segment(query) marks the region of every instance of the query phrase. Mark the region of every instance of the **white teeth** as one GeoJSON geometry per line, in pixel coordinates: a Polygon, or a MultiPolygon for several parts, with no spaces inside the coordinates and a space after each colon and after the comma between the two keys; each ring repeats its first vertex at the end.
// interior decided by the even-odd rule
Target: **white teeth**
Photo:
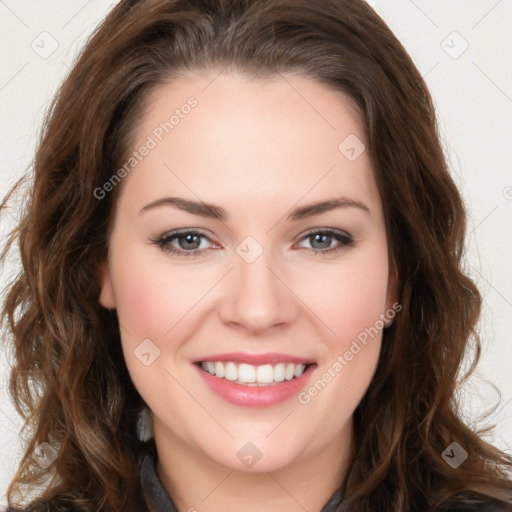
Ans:
{"type": "Polygon", "coordinates": [[[274,365],[268,364],[258,366],[242,363],[238,364],[233,362],[201,362],[201,369],[219,378],[224,378],[231,381],[235,381],[239,384],[250,385],[266,385],[291,379],[302,376],[307,366],[303,364],[285,363],[279,363],[274,365]]]}
{"type": "Polygon", "coordinates": [[[305,369],[305,365],[301,364],[300,364],[295,367],[294,375],[295,377],[299,377],[303,373],[305,369]]]}
{"type": "Polygon", "coordinates": [[[285,377],[285,366],[283,363],[279,363],[273,367],[274,379],[275,381],[280,382],[284,381],[285,377]]]}
{"type": "Polygon", "coordinates": [[[255,380],[260,383],[272,383],[274,380],[274,370],[271,364],[256,367],[256,373],[255,380]]]}
{"type": "Polygon", "coordinates": [[[214,371],[212,372],[208,366],[208,370],[210,374],[218,376],[220,378],[226,377],[225,376],[225,369],[223,364],[219,362],[215,362],[217,363],[214,363],[214,371]]]}
{"type": "Polygon", "coordinates": [[[254,366],[246,364],[240,364],[238,368],[238,381],[246,383],[254,383],[256,380],[256,369],[254,366]]]}
{"type": "Polygon", "coordinates": [[[225,366],[225,374],[224,378],[228,380],[234,381],[238,379],[238,370],[236,365],[232,362],[228,362],[225,366]]]}
{"type": "Polygon", "coordinates": [[[287,380],[291,380],[294,376],[295,369],[295,365],[290,363],[289,365],[288,363],[285,369],[285,379],[287,380]]]}

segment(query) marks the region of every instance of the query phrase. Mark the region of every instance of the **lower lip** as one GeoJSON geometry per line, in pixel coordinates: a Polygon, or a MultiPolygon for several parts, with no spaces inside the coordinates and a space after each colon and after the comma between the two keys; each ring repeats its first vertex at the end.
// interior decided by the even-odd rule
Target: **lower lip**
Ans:
{"type": "Polygon", "coordinates": [[[211,390],[226,401],[234,405],[242,407],[263,408],[274,406],[285,401],[298,394],[305,385],[307,381],[316,367],[314,364],[307,367],[304,373],[299,377],[290,380],[267,386],[249,386],[241,385],[223,378],[218,378],[203,370],[196,364],[194,364],[200,375],[211,390]]]}

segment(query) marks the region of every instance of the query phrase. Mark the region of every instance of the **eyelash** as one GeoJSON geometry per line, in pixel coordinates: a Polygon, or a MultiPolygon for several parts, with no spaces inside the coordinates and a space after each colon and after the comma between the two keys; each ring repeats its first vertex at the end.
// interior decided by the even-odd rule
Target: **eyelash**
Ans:
{"type": "MultiPolygon", "coordinates": [[[[170,242],[181,237],[188,235],[198,235],[210,241],[211,242],[210,238],[202,232],[193,230],[181,230],[168,233],[160,237],[151,240],[152,243],[160,247],[164,252],[192,258],[198,258],[209,249],[196,249],[188,251],[171,247],[170,242]]],[[[335,253],[353,245],[354,241],[351,235],[329,228],[323,228],[310,231],[301,238],[301,241],[307,240],[317,234],[323,234],[333,238],[341,244],[327,250],[305,248],[316,256],[335,253]]]]}

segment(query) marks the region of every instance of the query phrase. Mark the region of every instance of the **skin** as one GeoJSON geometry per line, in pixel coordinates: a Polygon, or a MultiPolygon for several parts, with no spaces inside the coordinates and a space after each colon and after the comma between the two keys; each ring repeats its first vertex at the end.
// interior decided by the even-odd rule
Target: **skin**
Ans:
{"type": "MultiPolygon", "coordinates": [[[[260,409],[240,407],[228,403],[209,390],[191,362],[201,356],[225,352],[279,352],[314,359],[317,365],[308,386],[329,369],[364,329],[370,327],[394,302],[382,205],[367,151],[351,162],[337,148],[350,133],[366,141],[357,112],[346,97],[310,79],[288,74],[264,81],[237,74],[190,74],[157,89],[137,131],[136,150],[156,127],[193,95],[199,104],[124,178],[111,225],[108,259],[101,268],[101,305],[117,310],[125,359],[133,382],[151,410],[158,456],[157,472],[179,511],[319,511],[339,485],[352,444],[352,414],[368,387],[377,364],[381,343],[381,331],[309,402],[301,405],[296,396],[278,405],[260,409]],[[195,228],[208,236],[199,240],[203,252],[197,259],[168,253],[151,241],[173,230],[195,228]],[[225,221],[201,217],[168,205],[140,211],[148,204],[169,195],[219,205],[229,213],[225,221]],[[349,205],[295,221],[285,220],[290,210],[302,205],[342,196],[365,204],[369,211],[349,205]],[[304,235],[315,228],[330,228],[352,235],[353,245],[343,246],[334,238],[322,243],[304,235]],[[250,264],[235,251],[246,236],[252,236],[264,252],[250,264]],[[158,357],[146,367],[133,352],[147,338],[161,351],[158,357]],[[250,469],[239,461],[237,452],[250,441],[263,455],[250,469]],[[323,249],[342,246],[339,252],[320,254],[323,249]]],[[[170,245],[185,252],[187,241],[174,238],[170,245]]]]}

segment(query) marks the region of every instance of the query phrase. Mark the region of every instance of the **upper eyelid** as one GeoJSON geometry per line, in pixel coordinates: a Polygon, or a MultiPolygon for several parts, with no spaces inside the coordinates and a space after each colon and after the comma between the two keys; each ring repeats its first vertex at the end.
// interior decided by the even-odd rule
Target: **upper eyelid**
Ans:
{"type": "Polygon", "coordinates": [[[184,228],[173,231],[169,231],[162,234],[158,239],[162,239],[181,236],[179,235],[194,234],[200,235],[203,237],[213,242],[216,240],[206,232],[199,228],[184,228]]]}
{"type": "MultiPolygon", "coordinates": [[[[333,236],[337,234],[343,236],[345,236],[353,241],[354,237],[350,232],[338,228],[326,227],[320,227],[318,228],[311,228],[300,234],[296,237],[301,241],[308,237],[318,233],[328,233],[333,236]]],[[[181,235],[191,234],[197,234],[207,239],[213,243],[221,243],[215,241],[215,238],[210,236],[200,228],[183,228],[177,230],[166,232],[155,239],[158,240],[164,240],[167,238],[175,238],[181,235]]]]}

